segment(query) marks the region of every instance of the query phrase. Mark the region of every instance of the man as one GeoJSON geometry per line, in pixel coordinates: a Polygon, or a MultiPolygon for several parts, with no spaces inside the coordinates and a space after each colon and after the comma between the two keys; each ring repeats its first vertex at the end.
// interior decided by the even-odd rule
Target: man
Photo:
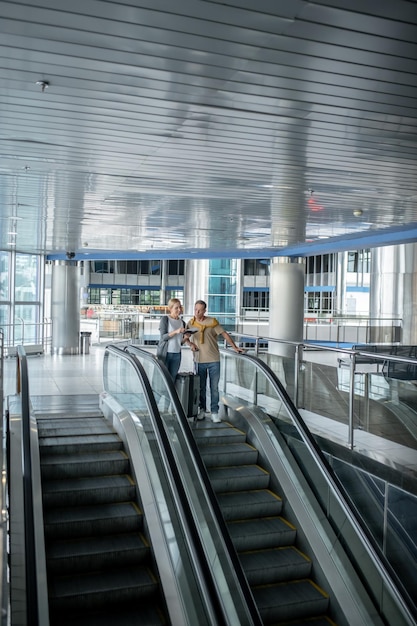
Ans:
{"type": "Polygon", "coordinates": [[[211,418],[213,422],[217,423],[221,421],[219,414],[219,394],[220,364],[220,353],[218,343],[218,336],[221,335],[232,348],[237,352],[244,352],[241,348],[237,347],[230,335],[223,328],[216,319],[205,315],[207,306],[203,300],[196,300],[194,307],[194,316],[187,324],[187,328],[197,328],[199,332],[195,333],[186,343],[190,346],[193,353],[194,360],[197,365],[197,372],[200,378],[200,409],[198,415],[198,419],[202,419],[206,416],[211,418]],[[206,411],[206,392],[207,378],[209,378],[211,411],[206,411]]]}

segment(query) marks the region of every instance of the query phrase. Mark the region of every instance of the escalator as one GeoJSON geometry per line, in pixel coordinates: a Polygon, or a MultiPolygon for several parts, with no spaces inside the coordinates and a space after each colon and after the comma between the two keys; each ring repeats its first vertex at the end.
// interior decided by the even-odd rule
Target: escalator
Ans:
{"type": "MultiPolygon", "coordinates": [[[[106,421],[98,414],[68,421],[62,416],[57,422],[38,415],[39,443],[45,526],[46,559],[49,581],[51,624],[87,624],[132,623],[129,611],[144,608],[141,624],[255,625],[266,624],[362,626],[394,623],[399,626],[415,623],[402,614],[390,595],[389,581],[378,577],[377,567],[368,566],[365,543],[359,541],[369,577],[376,582],[380,598],[375,598],[353,566],[340,536],[332,528],[291,453],[270,418],[256,406],[222,395],[230,415],[222,423],[188,422],[166,369],[150,353],[129,347],[129,355],[117,348],[107,347],[104,368],[105,392],[101,405],[106,421]],[[143,545],[135,541],[130,565],[122,552],[133,536],[144,536],[143,545]],[[156,516],[162,494],[173,503],[163,505],[160,522],[156,516]],[[142,376],[145,395],[138,391],[138,372],[142,376]],[[158,526],[164,527],[166,539],[157,540],[158,526]],[[173,601],[183,612],[179,618],[172,606],[173,601]],[[110,510],[123,510],[122,516],[109,514],[110,510]],[[128,527],[120,528],[121,516],[128,527]]],[[[336,514],[341,530],[349,524],[349,514],[342,508],[336,514]]],[[[332,514],[339,503],[332,494],[325,496],[332,514]]],[[[352,553],[358,539],[349,531],[352,553]]],[[[287,410],[285,396],[281,397],[281,410],[287,410]]],[[[323,481],[323,494],[330,487],[323,481]]]]}
{"type": "Polygon", "coordinates": [[[100,413],[95,416],[59,417],[42,417],[37,419],[39,439],[50,622],[50,626],[132,624],[136,620],[146,626],[158,626],[169,623],[166,607],[141,508],[137,501],[136,486],[131,473],[130,462],[120,437],[100,413]]]}
{"type": "MultiPolygon", "coordinates": [[[[263,624],[337,624],[341,626],[394,623],[398,626],[415,624],[414,618],[391,576],[353,514],[343,489],[310,434],[304,431],[305,425],[279,381],[264,363],[253,357],[238,355],[230,350],[222,350],[222,403],[228,412],[219,425],[197,420],[190,425],[222,514],[263,624]],[[304,453],[307,463],[301,465],[269,415],[270,409],[280,418],[299,425],[306,442],[304,453]],[[314,489],[310,483],[309,469],[317,467],[314,489]]],[[[139,359],[151,378],[165,370],[152,355],[134,346],[126,348],[139,359]]],[[[166,406],[172,405],[174,391],[161,391],[160,381],[152,390],[166,406]]],[[[167,389],[171,386],[167,378],[167,389]]]]}
{"type": "MultiPolygon", "coordinates": [[[[188,497],[172,455],[172,450],[146,376],[140,366],[122,350],[106,351],[104,378],[115,395],[104,393],[96,401],[96,409],[81,413],[76,407],[78,396],[68,396],[64,408],[57,409],[55,396],[37,397],[36,411],[30,407],[26,359],[22,354],[20,363],[22,396],[10,405],[10,449],[8,473],[11,477],[10,538],[12,549],[11,613],[13,623],[23,615],[26,626],[104,626],[108,625],[175,626],[227,626],[237,624],[256,626],[241,599],[240,586],[229,564],[218,557],[218,548],[209,537],[214,565],[209,562],[190,509],[188,497]]],[[[200,521],[206,526],[209,513],[202,511],[200,521]]]]}
{"type": "Polygon", "coordinates": [[[314,581],[311,559],[297,547],[297,528],[283,516],[283,500],[271,487],[270,473],[259,464],[258,450],[247,442],[246,434],[241,430],[227,423],[216,424],[206,421],[196,423],[193,432],[218,499],[226,523],[250,586],[264,624],[284,623],[288,621],[295,625],[312,620],[317,626],[333,624],[329,616],[329,594],[314,581]]]}

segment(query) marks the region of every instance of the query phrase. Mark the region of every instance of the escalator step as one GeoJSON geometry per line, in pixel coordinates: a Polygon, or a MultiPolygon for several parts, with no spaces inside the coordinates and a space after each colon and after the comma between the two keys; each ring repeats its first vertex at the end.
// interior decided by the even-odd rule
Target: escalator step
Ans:
{"type": "Polygon", "coordinates": [[[113,433],[108,434],[79,436],[78,435],[70,436],[40,438],[39,443],[41,462],[43,454],[72,454],[77,453],[83,450],[90,451],[96,451],[122,449],[123,444],[117,434],[113,433]]]}
{"type": "Polygon", "coordinates": [[[268,489],[259,490],[232,492],[224,494],[225,493],[218,494],[218,500],[223,516],[226,521],[235,520],[251,519],[255,517],[268,517],[280,515],[282,508],[282,502],[281,498],[268,489]]]}
{"type": "Polygon", "coordinates": [[[125,602],[138,601],[157,595],[158,589],[158,584],[151,570],[145,567],[136,566],[134,567],[125,567],[115,570],[99,572],[85,573],[69,577],[55,577],[49,585],[49,599],[51,611],[60,610],[89,610],[93,608],[100,608],[117,603],[121,605],[125,602]]]}
{"type": "Polygon", "coordinates": [[[58,508],[45,511],[44,516],[44,526],[46,538],[53,537],[59,538],[76,537],[95,535],[106,535],[111,533],[134,532],[142,529],[143,520],[141,511],[135,503],[131,502],[108,504],[80,507],[58,508]]]}
{"type": "Polygon", "coordinates": [[[233,443],[242,443],[246,442],[246,434],[242,431],[223,422],[215,424],[209,420],[205,420],[202,424],[200,423],[198,428],[194,429],[193,433],[198,446],[222,444],[220,445],[227,445],[233,443]]]}
{"type": "MultiPolygon", "coordinates": [[[[142,601],[139,608],[136,602],[133,606],[125,605],[116,609],[108,609],[104,611],[85,612],[73,613],[69,616],[59,616],[56,622],[56,626],[137,626],[139,624],[142,626],[168,626],[168,623],[162,612],[157,606],[145,606],[142,601]]],[[[52,622],[50,626],[55,626],[52,622]]],[[[157,601],[153,604],[157,605],[157,601]]]]}
{"type": "Polygon", "coordinates": [[[227,525],[233,542],[235,547],[238,552],[276,547],[289,546],[294,544],[296,537],[296,528],[282,517],[271,517],[269,518],[263,518],[228,522],[227,525]]]}
{"type": "Polygon", "coordinates": [[[269,549],[245,552],[240,552],[239,557],[246,576],[250,585],[260,585],[285,581],[302,579],[310,576],[312,563],[309,558],[293,546],[288,547],[272,548],[269,549]]]}
{"type": "Polygon", "coordinates": [[[315,616],[317,617],[307,618],[301,618],[300,620],[292,621],[294,620],[284,622],[280,621],[278,626],[338,626],[335,622],[325,615],[315,616]]]}
{"type": "Polygon", "coordinates": [[[56,540],[47,543],[47,561],[48,573],[57,573],[61,574],[76,571],[99,570],[112,567],[118,567],[135,563],[142,563],[149,558],[150,549],[144,537],[139,533],[91,537],[86,537],[69,540],[56,540]]]}
{"type": "Polygon", "coordinates": [[[94,434],[94,435],[114,432],[112,425],[103,418],[90,418],[74,419],[76,418],[62,419],[51,419],[37,420],[39,437],[41,438],[67,436],[76,433],[79,435],[94,434]]]}
{"type": "Polygon", "coordinates": [[[48,455],[44,455],[42,459],[41,466],[42,479],[57,479],[74,477],[79,476],[99,476],[128,473],[129,467],[129,460],[126,454],[123,450],[108,450],[104,451],[59,455],[61,454],[48,455]]]}
{"type": "Polygon", "coordinates": [[[87,504],[91,504],[110,502],[123,502],[132,500],[136,497],[135,485],[131,477],[127,475],[118,475],[114,476],[103,476],[80,478],[74,478],[63,480],[44,481],[43,486],[43,503],[46,508],[64,506],[82,506],[87,504]]]}
{"type": "Polygon", "coordinates": [[[234,443],[227,445],[207,445],[199,447],[202,458],[207,468],[218,467],[222,467],[241,464],[244,465],[256,464],[258,459],[258,451],[253,447],[246,443],[234,443]]]}
{"type": "Polygon", "coordinates": [[[268,472],[257,465],[240,465],[236,466],[208,468],[208,472],[212,486],[217,493],[233,492],[267,488],[269,485],[270,476],[268,472]]]}
{"type": "Polygon", "coordinates": [[[311,617],[326,614],[329,602],[329,596],[313,582],[309,580],[300,580],[295,582],[267,585],[251,588],[262,618],[265,624],[274,624],[283,620],[296,620],[300,618],[311,617]]]}

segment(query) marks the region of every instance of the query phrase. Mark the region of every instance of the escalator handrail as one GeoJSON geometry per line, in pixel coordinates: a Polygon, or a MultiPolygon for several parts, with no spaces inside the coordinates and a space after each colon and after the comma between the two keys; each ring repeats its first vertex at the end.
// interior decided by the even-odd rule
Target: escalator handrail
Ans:
{"type": "Polygon", "coordinates": [[[407,591],[393,568],[384,555],[370,532],[363,523],[348,493],[324,455],[283,385],[270,367],[258,357],[244,353],[236,353],[229,348],[220,348],[220,352],[233,358],[246,360],[251,362],[263,373],[282,401],[287,410],[288,414],[320,471],[331,489],[336,499],[367,552],[380,576],[384,581],[392,596],[401,610],[406,614],[412,623],[416,616],[411,615],[415,612],[415,606],[407,591]]]}
{"type": "Polygon", "coordinates": [[[30,409],[28,369],[26,353],[22,345],[18,345],[17,350],[18,381],[21,401],[22,429],[22,465],[23,487],[24,523],[25,567],[26,599],[26,617],[28,626],[38,626],[39,622],[38,615],[37,576],[35,530],[35,524],[33,506],[32,465],[32,458],[30,438],[30,409]]]}
{"type": "Polygon", "coordinates": [[[153,354],[137,346],[129,345],[124,349],[133,355],[137,355],[152,363],[159,369],[167,386],[168,392],[188,447],[188,454],[197,469],[212,511],[215,517],[217,525],[220,530],[227,554],[235,573],[248,610],[254,625],[262,626],[262,622],[250,588],[226,524],[200,452],[187,420],[185,413],[176,391],[174,383],[170,374],[164,363],[153,354]]]}

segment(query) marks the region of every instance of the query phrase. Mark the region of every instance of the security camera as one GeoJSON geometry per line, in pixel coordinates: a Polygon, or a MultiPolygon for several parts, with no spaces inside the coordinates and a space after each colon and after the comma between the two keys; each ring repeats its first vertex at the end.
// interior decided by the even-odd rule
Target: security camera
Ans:
{"type": "Polygon", "coordinates": [[[67,259],[71,260],[72,259],[75,257],[75,253],[73,252],[66,252],[66,255],[67,259]]]}

